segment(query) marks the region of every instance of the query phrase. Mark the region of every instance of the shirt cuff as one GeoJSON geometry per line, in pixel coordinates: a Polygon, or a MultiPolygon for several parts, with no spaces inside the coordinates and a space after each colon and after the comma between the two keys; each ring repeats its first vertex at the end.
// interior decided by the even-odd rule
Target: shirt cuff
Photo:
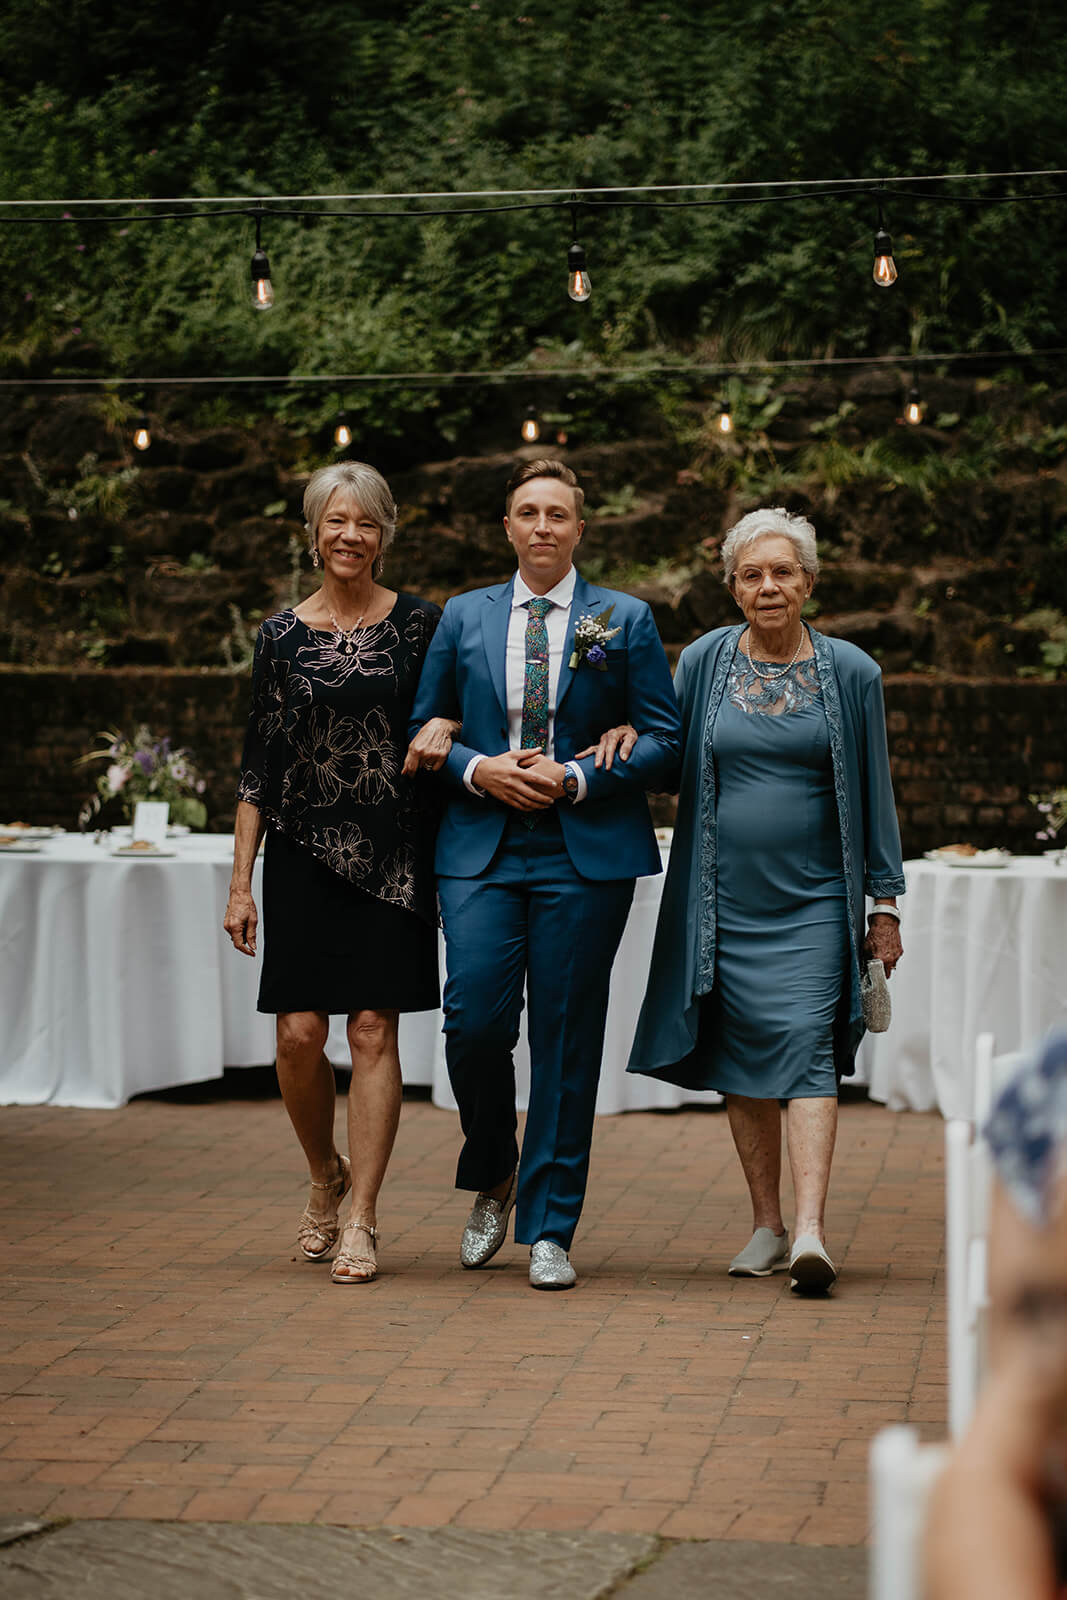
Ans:
{"type": "Polygon", "coordinates": [[[585,776],[579,764],[575,761],[571,761],[566,764],[566,770],[576,776],[578,787],[577,791],[573,798],[572,804],[578,804],[587,796],[588,788],[585,776]]]}
{"type": "Polygon", "coordinates": [[[463,774],[463,784],[468,791],[479,798],[485,798],[484,791],[477,789],[473,780],[474,772],[481,761],[486,758],[479,753],[470,760],[463,774]]]}

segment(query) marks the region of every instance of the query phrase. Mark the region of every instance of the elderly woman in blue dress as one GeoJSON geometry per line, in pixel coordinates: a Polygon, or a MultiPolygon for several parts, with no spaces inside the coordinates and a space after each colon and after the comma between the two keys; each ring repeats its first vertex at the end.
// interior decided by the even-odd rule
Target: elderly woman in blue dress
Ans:
{"type": "Polygon", "coordinates": [[[677,820],[645,999],[628,1069],[691,1088],[720,1090],[726,1097],[729,1121],[752,1201],[754,1235],[728,1267],[733,1275],[762,1276],[788,1268],[794,1291],[825,1293],[838,1275],[824,1239],[824,1211],[836,1134],[838,1079],[850,1073],[862,1031],[861,971],[869,958],[881,958],[888,976],[902,954],[896,898],[905,886],[889,768],[880,669],[862,649],[809,628],[801,617],[819,568],[811,523],[781,509],[763,509],[742,517],[723,543],[725,581],[746,620],[705,635],[682,652],[675,678],[685,737],[677,820]],[[780,1211],[781,1101],[787,1102],[785,1125],[795,1204],[793,1246],[780,1211]],[[875,903],[865,919],[865,894],[875,903]]]}

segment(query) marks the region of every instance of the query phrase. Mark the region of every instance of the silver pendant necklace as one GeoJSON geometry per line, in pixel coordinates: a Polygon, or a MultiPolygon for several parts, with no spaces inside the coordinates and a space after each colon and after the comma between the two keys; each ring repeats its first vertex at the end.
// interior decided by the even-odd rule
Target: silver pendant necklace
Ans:
{"type": "Polygon", "coordinates": [[[337,636],[337,648],[350,656],[355,650],[355,634],[363,626],[365,614],[361,615],[349,629],[343,629],[329,609],[328,614],[337,636]]]}
{"type": "Polygon", "coordinates": [[[766,672],[757,667],[752,658],[750,650],[751,634],[749,629],[749,641],[742,647],[747,658],[750,668],[761,680],[772,681],[781,677],[787,672],[798,659],[805,637],[805,630],[802,624],[797,646],[790,661],[776,671],[766,672]]]}

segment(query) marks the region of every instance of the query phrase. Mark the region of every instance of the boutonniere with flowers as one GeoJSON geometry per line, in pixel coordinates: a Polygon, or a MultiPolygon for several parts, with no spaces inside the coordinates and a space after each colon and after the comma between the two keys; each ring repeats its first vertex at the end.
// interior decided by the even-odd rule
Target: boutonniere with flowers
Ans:
{"type": "Polygon", "coordinates": [[[622,631],[621,627],[609,628],[609,624],[614,610],[614,603],[598,616],[580,615],[575,625],[574,640],[574,649],[569,662],[570,669],[575,670],[584,662],[600,671],[606,671],[607,663],[605,644],[622,631]]]}

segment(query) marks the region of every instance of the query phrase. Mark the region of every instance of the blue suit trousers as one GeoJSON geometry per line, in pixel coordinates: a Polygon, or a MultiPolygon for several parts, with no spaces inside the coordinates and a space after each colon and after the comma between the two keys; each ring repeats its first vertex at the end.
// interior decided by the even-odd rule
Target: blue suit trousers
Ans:
{"type": "Polygon", "coordinates": [[[483,1191],[499,1185],[520,1165],[514,1238],[521,1244],[548,1238],[569,1250],[584,1198],[612,966],[635,890],[633,878],[600,880],[583,879],[571,865],[555,810],[541,813],[533,829],[510,817],[491,863],[476,877],[439,876],[438,887],[447,954],[447,978],[444,995],[446,1059],[465,1140],[457,1168],[457,1188],[483,1191]],[[526,986],[532,1087],[520,1161],[518,1149],[513,1054],[526,986]]]}

